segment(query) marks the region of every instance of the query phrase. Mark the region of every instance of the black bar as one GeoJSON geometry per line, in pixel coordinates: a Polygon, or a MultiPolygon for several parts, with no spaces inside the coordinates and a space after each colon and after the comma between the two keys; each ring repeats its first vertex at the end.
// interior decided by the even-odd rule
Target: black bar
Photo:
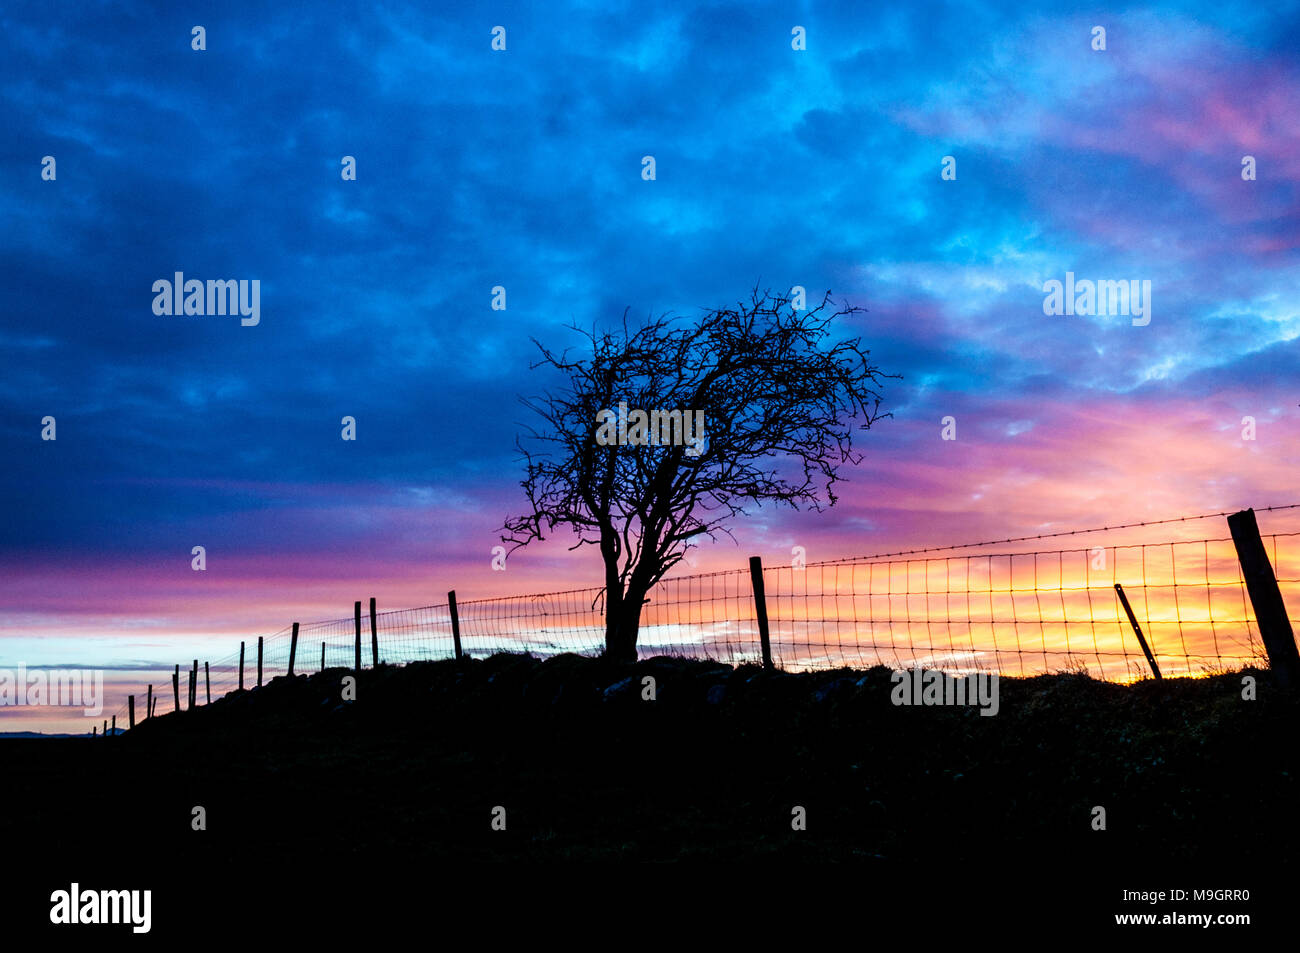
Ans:
{"type": "Polygon", "coordinates": [[[1270,560],[1261,538],[1254,510],[1248,509],[1231,515],[1227,519],[1261,636],[1270,660],[1270,668],[1275,674],[1279,685],[1284,688],[1300,685],[1300,659],[1294,635],[1270,560]]]}
{"type": "Polygon", "coordinates": [[[1126,612],[1139,643],[1157,680],[1162,680],[1162,675],[1145,639],[1121,584],[1115,582],[1114,587],[1126,612]]]}
{"type": "Polygon", "coordinates": [[[378,666],[379,662],[376,619],[376,601],[375,597],[371,597],[369,601],[369,613],[372,642],[372,666],[378,666]]]}
{"type": "Polygon", "coordinates": [[[361,603],[358,599],[354,606],[355,630],[355,671],[359,674],[362,666],[361,657],[361,603]]]}
{"type": "Polygon", "coordinates": [[[761,557],[753,555],[750,559],[750,566],[756,613],[759,629],[764,670],[770,670],[774,668],[771,653],[769,626],[766,606],[764,581],[762,568],[761,557]]]}
{"type": "Polygon", "coordinates": [[[448,593],[449,610],[451,621],[454,645],[454,654],[456,659],[461,659],[463,655],[460,634],[458,614],[455,591],[453,590],[448,593]]]}

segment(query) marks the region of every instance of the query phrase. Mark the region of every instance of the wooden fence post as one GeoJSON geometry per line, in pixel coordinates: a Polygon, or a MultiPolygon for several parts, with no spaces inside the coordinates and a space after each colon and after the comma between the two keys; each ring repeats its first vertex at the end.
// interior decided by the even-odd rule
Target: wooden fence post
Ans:
{"type": "Polygon", "coordinates": [[[173,679],[174,711],[180,712],[179,701],[179,666],[177,663],[174,670],[173,679]]]}
{"type": "Polygon", "coordinates": [[[1117,582],[1114,587],[1126,613],[1140,645],[1156,680],[1162,680],[1162,676],[1155,659],[1142,632],[1129,602],[1121,584],[1117,582]]]}
{"type": "Polygon", "coordinates": [[[299,622],[294,622],[292,627],[291,646],[288,669],[288,674],[291,678],[294,674],[296,650],[299,632],[299,622]]]}
{"type": "Polygon", "coordinates": [[[145,718],[147,719],[152,717],[154,704],[152,691],[152,687],[151,683],[148,687],[148,692],[147,696],[145,718]]]}
{"type": "Polygon", "coordinates": [[[98,730],[98,726],[92,726],[92,737],[97,737],[98,730]]]}
{"type": "Polygon", "coordinates": [[[355,602],[354,614],[355,620],[355,671],[359,674],[361,670],[361,603],[359,600],[355,602]]]}
{"type": "Polygon", "coordinates": [[[206,704],[211,704],[210,683],[210,677],[209,662],[205,660],[204,665],[205,678],[206,704]]]}
{"type": "Polygon", "coordinates": [[[372,642],[372,666],[377,667],[379,663],[376,618],[376,601],[375,597],[370,597],[369,604],[369,613],[372,642]]]}
{"type": "Polygon", "coordinates": [[[189,710],[191,710],[196,706],[197,683],[197,673],[198,661],[196,658],[193,662],[189,680],[189,691],[188,702],[189,710]]]}
{"type": "Polygon", "coordinates": [[[240,649],[239,676],[239,689],[244,690],[244,670],[245,648],[245,642],[241,640],[240,649]]]}
{"type": "Polygon", "coordinates": [[[112,736],[115,737],[116,735],[116,717],[115,713],[112,717],[112,736]]]}
{"type": "Polygon", "coordinates": [[[128,695],[128,707],[129,729],[134,729],[135,725],[135,695],[128,695]]]}
{"type": "Polygon", "coordinates": [[[1273,568],[1261,538],[1253,508],[1230,515],[1227,519],[1242,572],[1255,614],[1258,627],[1270,661],[1270,668],[1276,675],[1279,685],[1284,688],[1300,685],[1300,655],[1273,568]]]}
{"type": "Polygon", "coordinates": [[[769,671],[774,668],[771,652],[769,626],[765,596],[765,591],[761,557],[753,555],[750,559],[751,577],[764,669],[769,671]]]}
{"type": "Polygon", "coordinates": [[[263,678],[263,641],[264,637],[259,636],[258,641],[257,684],[258,689],[262,686],[263,678]]]}
{"type": "Polygon", "coordinates": [[[321,661],[320,670],[323,672],[325,668],[325,660],[326,642],[322,640],[321,657],[321,661]]]}
{"type": "Polygon", "coordinates": [[[463,656],[455,591],[453,590],[448,592],[448,598],[449,610],[452,628],[454,648],[454,656],[458,661],[463,656]]]}

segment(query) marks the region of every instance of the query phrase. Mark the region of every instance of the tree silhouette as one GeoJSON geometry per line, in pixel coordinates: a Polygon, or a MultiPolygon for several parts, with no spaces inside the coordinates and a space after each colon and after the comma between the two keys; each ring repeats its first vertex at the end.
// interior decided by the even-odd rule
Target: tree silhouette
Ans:
{"type": "Polygon", "coordinates": [[[542,356],[531,368],[550,366],[568,378],[567,386],[539,398],[520,398],[545,424],[516,441],[527,470],[522,485],[531,512],[506,520],[501,539],[515,550],[564,526],[578,535],[573,547],[598,546],[604,565],[605,657],[635,660],[641,610],[648,593],[702,535],[714,539],[750,503],[777,502],[795,508],[833,506],[840,465],[862,460],[852,449],[853,429],[866,429],[882,416],[877,388],[885,375],[872,365],[858,338],[830,343],[832,321],[865,310],[844,305],[832,313],[829,291],[815,308],[796,311],[790,297],[753,290],[748,304],[706,312],[694,325],[664,316],[629,330],[626,313],[620,331],[582,331],[590,357],[556,353],[533,339],[542,356]],[[689,427],[702,411],[703,438],[689,427]]]}

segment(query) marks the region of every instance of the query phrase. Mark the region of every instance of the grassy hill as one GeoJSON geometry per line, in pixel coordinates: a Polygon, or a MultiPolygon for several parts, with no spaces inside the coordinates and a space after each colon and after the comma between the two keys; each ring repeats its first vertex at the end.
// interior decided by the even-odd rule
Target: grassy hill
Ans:
{"type": "Polygon", "coordinates": [[[1298,753],[1294,740],[1300,701],[1275,689],[1266,671],[1119,686],[1075,674],[1000,680],[1000,713],[982,718],[975,708],[894,706],[889,669],[790,674],[664,657],[625,667],[571,655],[548,660],[502,655],[486,659],[415,664],[362,671],[355,701],[342,700],[343,668],[272,682],[196,709],[147,721],[120,738],[3,742],[7,784],[28,808],[2,816],[0,840],[12,846],[39,840],[41,851],[113,859],[154,874],[172,869],[246,878],[254,856],[302,870],[461,869],[466,862],[756,862],[771,870],[804,861],[844,861],[869,877],[920,883],[950,904],[997,885],[1003,897],[1055,897],[1090,889],[1102,914],[1110,896],[1177,878],[1182,886],[1234,886],[1282,864],[1294,873],[1298,753]],[[1257,678],[1259,699],[1242,700],[1242,675],[1257,678]],[[191,830],[193,807],[206,809],[206,832],[191,830]],[[1107,830],[1093,830],[1093,807],[1105,807],[1107,830]],[[655,678],[657,699],[642,700],[643,677],[655,678]],[[806,830],[791,829],[794,807],[806,810],[806,830]],[[506,830],[491,828],[496,807],[505,808],[506,830]]]}

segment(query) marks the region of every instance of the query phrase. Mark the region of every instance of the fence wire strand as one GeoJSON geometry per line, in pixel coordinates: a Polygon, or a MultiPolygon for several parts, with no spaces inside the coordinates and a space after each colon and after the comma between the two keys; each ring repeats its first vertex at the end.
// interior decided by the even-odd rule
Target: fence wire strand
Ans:
{"type": "MultiPolygon", "coordinates": [[[[1148,675],[1147,664],[1114,587],[1123,586],[1163,674],[1202,675],[1267,662],[1231,537],[1045,551],[848,560],[763,567],[773,660],[787,671],[880,665],[940,669],[956,675],[981,670],[1014,677],[1079,670],[1108,681],[1127,682],[1148,675]]],[[[639,657],[670,655],[710,659],[735,665],[761,662],[762,656],[750,571],[730,570],[665,579],[652,589],[643,608],[638,643],[639,657]]],[[[561,653],[600,654],[605,636],[603,589],[596,587],[558,592],[468,600],[457,604],[463,654],[477,658],[503,651],[549,657],[561,653]]],[[[400,663],[451,658],[455,654],[450,606],[440,604],[375,613],[375,634],[381,663],[400,663]]],[[[356,616],[300,625],[294,669],[297,674],[356,666],[356,616]]],[[[1294,606],[1300,593],[1300,532],[1263,536],[1284,600],[1294,606]]],[[[178,691],[172,691],[172,669],[150,672],[156,715],[187,707],[191,659],[180,665],[178,691]]],[[[288,626],[263,638],[262,681],[288,672],[292,628],[288,626]]],[[[212,700],[240,688],[239,651],[207,664],[212,700]]],[[[253,688],[257,678],[257,639],[245,641],[243,688],[253,688]]],[[[362,605],[361,666],[373,665],[369,611],[362,605]]],[[[195,699],[205,704],[209,687],[199,659],[195,699]]],[[[145,690],[136,694],[136,721],[145,718],[145,690]]],[[[119,732],[127,725],[126,701],[116,712],[119,732]]]]}

